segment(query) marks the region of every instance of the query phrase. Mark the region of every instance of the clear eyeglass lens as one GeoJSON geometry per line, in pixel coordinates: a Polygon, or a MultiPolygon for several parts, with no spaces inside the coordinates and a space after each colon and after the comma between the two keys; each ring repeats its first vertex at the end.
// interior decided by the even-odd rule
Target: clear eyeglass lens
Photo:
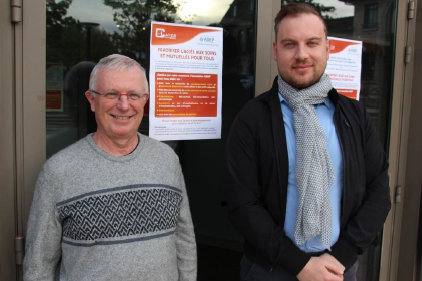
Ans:
{"type": "Polygon", "coordinates": [[[133,93],[128,96],[128,97],[133,100],[137,100],[140,99],[140,95],[133,93]]]}
{"type": "Polygon", "coordinates": [[[114,99],[118,97],[119,95],[116,93],[106,93],[104,96],[108,99],[114,99]]]}
{"type": "MultiPolygon", "coordinates": [[[[106,93],[104,96],[108,99],[117,99],[120,95],[121,94],[115,93],[106,93]]],[[[126,95],[129,99],[133,100],[137,100],[140,99],[141,96],[137,94],[133,93],[131,94],[123,94],[121,95],[126,95]]]]}

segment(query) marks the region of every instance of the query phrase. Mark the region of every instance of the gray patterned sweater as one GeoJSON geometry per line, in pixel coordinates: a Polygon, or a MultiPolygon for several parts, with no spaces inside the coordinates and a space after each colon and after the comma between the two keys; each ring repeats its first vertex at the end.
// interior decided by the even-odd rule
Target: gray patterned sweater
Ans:
{"type": "Polygon", "coordinates": [[[117,280],[121,281],[136,280],[196,280],[196,247],[190,211],[182,173],[178,159],[172,149],[166,145],[139,134],[140,141],[136,149],[129,155],[117,157],[106,153],[97,146],[90,135],[51,157],[44,165],[37,182],[29,219],[26,244],[26,254],[23,268],[25,280],[117,280]]]}

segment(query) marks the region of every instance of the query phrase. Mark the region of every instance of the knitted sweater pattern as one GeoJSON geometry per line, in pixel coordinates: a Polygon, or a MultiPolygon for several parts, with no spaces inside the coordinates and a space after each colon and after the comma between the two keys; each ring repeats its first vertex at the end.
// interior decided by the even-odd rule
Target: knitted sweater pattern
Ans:
{"type": "Polygon", "coordinates": [[[196,249],[192,223],[183,177],[178,159],[172,149],[166,145],[139,134],[140,141],[136,149],[129,155],[117,157],[106,153],[97,146],[90,135],[51,157],[44,165],[36,185],[28,226],[26,253],[24,264],[24,280],[196,280],[196,249]]]}

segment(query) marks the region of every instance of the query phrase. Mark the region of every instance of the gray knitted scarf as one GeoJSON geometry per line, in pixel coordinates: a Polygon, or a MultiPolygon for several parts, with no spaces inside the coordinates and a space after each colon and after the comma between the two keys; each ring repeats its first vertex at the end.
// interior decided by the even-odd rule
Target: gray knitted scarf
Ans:
{"type": "Polygon", "coordinates": [[[301,245],[312,238],[317,235],[321,235],[321,243],[326,246],[330,247],[332,228],[332,216],[329,195],[329,189],[335,181],[335,174],[332,162],[327,147],[327,137],[320,123],[315,110],[314,105],[319,104],[324,102],[329,92],[333,87],[328,75],[323,74],[319,82],[307,88],[300,90],[294,88],[288,84],[279,76],[278,81],[279,91],[283,97],[287,100],[293,111],[293,115],[296,140],[296,179],[298,194],[298,202],[294,234],[297,245],[301,245]]]}

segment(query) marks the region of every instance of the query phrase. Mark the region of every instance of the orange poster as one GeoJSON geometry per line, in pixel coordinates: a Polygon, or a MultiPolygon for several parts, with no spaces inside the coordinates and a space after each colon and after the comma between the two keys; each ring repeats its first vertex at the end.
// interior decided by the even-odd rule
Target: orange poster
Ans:
{"type": "Polygon", "coordinates": [[[217,80],[218,76],[214,74],[177,73],[156,72],[155,81],[156,88],[155,116],[159,117],[217,117],[217,80]]]}
{"type": "Polygon", "coordinates": [[[46,66],[46,111],[53,112],[51,111],[63,112],[63,65],[60,63],[47,63],[46,66]]]}
{"type": "Polygon", "coordinates": [[[149,136],[159,140],[221,139],[222,63],[222,28],[153,22],[151,30],[150,87],[150,127],[149,136]]]}
{"type": "Polygon", "coordinates": [[[325,72],[329,75],[333,85],[339,93],[353,99],[359,99],[361,84],[361,78],[362,42],[353,40],[332,37],[328,37],[330,44],[330,51],[329,58],[325,72]]]}

